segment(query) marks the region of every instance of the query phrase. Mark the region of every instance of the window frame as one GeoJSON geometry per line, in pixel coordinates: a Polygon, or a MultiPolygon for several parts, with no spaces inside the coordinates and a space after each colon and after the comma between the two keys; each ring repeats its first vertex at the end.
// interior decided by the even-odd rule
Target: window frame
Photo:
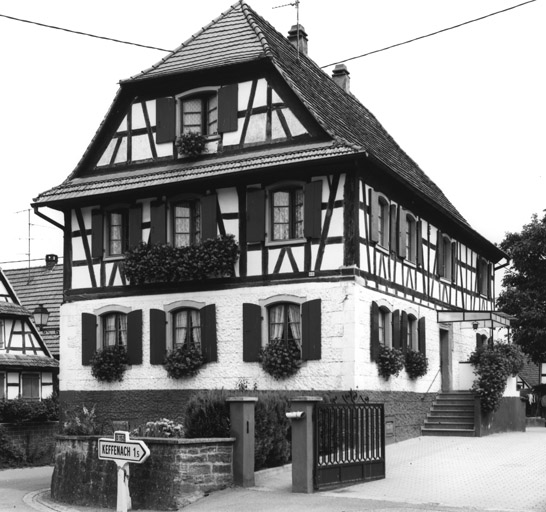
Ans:
{"type": "Polygon", "coordinates": [[[0,400],[6,400],[7,398],[7,391],[6,387],[7,377],[6,372],[2,371],[0,371],[0,400]]]}
{"type": "Polygon", "coordinates": [[[93,313],[97,318],[97,331],[96,335],[97,343],[96,349],[100,350],[108,346],[115,346],[113,345],[105,345],[105,321],[107,317],[114,314],[119,315],[125,315],[126,320],[125,341],[124,347],[128,351],[128,317],[129,313],[133,311],[132,308],[118,305],[112,305],[108,306],[105,306],[94,311],[93,313]]]}
{"type": "Polygon", "coordinates": [[[267,207],[267,232],[268,234],[267,239],[270,244],[284,244],[305,241],[305,182],[284,182],[266,189],[268,202],[267,207]],[[275,220],[275,208],[280,208],[284,207],[288,209],[288,227],[288,238],[275,238],[275,225],[283,225],[275,220]],[[288,206],[275,206],[275,195],[279,193],[288,193],[288,206]],[[297,196],[298,192],[301,198],[301,203],[297,203],[297,196]],[[298,228],[301,232],[301,236],[297,236],[298,228]],[[296,209],[299,208],[299,220],[296,209]]]}
{"type": "Polygon", "coordinates": [[[200,129],[199,133],[208,139],[219,138],[220,134],[218,129],[219,125],[219,94],[218,96],[219,87],[203,87],[188,91],[176,96],[176,133],[180,135],[196,130],[185,130],[184,117],[184,103],[194,100],[199,100],[201,105],[201,110],[200,129]],[[216,115],[213,123],[209,122],[209,107],[210,101],[214,96],[216,104],[214,108],[216,115]],[[211,124],[215,124],[216,127],[214,133],[209,133],[211,124]]]}
{"type": "MultiPolygon", "coordinates": [[[[175,326],[175,314],[183,310],[196,311],[201,315],[201,311],[208,303],[189,300],[181,300],[165,305],[163,309],[166,315],[166,349],[168,353],[176,348],[174,332],[175,326]]],[[[201,348],[202,346],[203,326],[200,324],[201,334],[201,348]]]]}
{"type": "Polygon", "coordinates": [[[171,211],[169,216],[170,224],[170,241],[173,247],[186,247],[202,241],[202,208],[200,198],[190,197],[192,198],[180,198],[170,201],[169,206],[171,211]],[[189,232],[185,233],[181,232],[181,234],[189,236],[189,243],[185,244],[177,244],[176,241],[177,234],[176,229],[176,222],[177,218],[176,213],[177,208],[182,206],[186,204],[190,214],[188,218],[189,220],[189,232]]]}
{"type": "Polygon", "coordinates": [[[412,214],[408,212],[405,212],[406,229],[404,234],[406,242],[406,246],[405,255],[406,261],[416,264],[417,262],[417,227],[418,225],[416,217],[412,214]]]}
{"type": "Polygon", "coordinates": [[[3,318],[0,318],[0,350],[6,349],[5,348],[5,322],[3,318]]]}
{"type": "Polygon", "coordinates": [[[300,351],[301,349],[301,336],[302,322],[301,324],[302,306],[305,301],[306,303],[306,298],[287,294],[283,294],[270,297],[259,301],[259,305],[262,311],[261,315],[263,320],[261,329],[262,333],[262,348],[265,348],[270,341],[270,327],[269,318],[270,308],[280,304],[287,305],[291,304],[294,305],[298,305],[300,310],[300,351]]]}
{"type": "Polygon", "coordinates": [[[389,231],[390,227],[390,203],[386,197],[378,193],[377,202],[378,200],[377,217],[377,231],[378,245],[387,250],[389,249],[390,235],[389,231]]]}
{"type": "Polygon", "coordinates": [[[41,381],[39,372],[21,372],[21,385],[20,390],[22,400],[33,401],[39,401],[41,398],[41,381]],[[32,378],[35,382],[36,386],[37,396],[25,396],[25,387],[29,383],[24,381],[27,378],[32,378]]]}
{"type": "Polygon", "coordinates": [[[407,314],[407,330],[406,334],[407,338],[407,345],[408,349],[415,351],[419,351],[418,326],[418,319],[417,315],[410,311],[407,314]]]}
{"type": "Polygon", "coordinates": [[[104,229],[104,254],[105,258],[123,258],[124,254],[127,250],[129,245],[129,213],[128,208],[121,207],[105,210],[104,215],[104,220],[105,224],[104,229]],[[121,232],[119,242],[121,247],[119,252],[112,252],[112,245],[113,241],[112,236],[112,215],[119,215],[121,220],[120,228],[121,232]]]}

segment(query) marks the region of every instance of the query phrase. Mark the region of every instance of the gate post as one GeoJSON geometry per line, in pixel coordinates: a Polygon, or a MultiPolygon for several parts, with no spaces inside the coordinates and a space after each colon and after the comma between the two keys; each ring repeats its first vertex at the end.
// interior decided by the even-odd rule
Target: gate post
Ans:
{"type": "Polygon", "coordinates": [[[243,487],[251,487],[255,485],[254,469],[255,443],[255,404],[259,398],[239,396],[226,398],[230,405],[230,436],[235,438],[233,458],[233,474],[234,484],[243,487]]]}
{"type": "Polygon", "coordinates": [[[291,420],[292,458],[292,492],[303,493],[312,493],[314,489],[314,484],[313,480],[314,472],[314,408],[316,403],[323,400],[319,397],[294,397],[291,401],[291,411],[286,414],[291,420]]]}

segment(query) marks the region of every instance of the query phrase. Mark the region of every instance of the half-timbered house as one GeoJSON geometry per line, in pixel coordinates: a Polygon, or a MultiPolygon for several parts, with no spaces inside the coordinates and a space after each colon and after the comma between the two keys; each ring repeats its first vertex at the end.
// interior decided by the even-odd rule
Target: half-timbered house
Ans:
{"type": "Polygon", "coordinates": [[[389,402],[389,413],[416,428],[415,418],[408,422],[400,412],[441,389],[458,389],[458,362],[465,360],[475,345],[475,331],[461,320],[478,319],[478,328],[507,325],[503,316],[494,314],[494,271],[505,254],[473,229],[443,193],[389,135],[380,123],[351,93],[347,67],[339,65],[329,77],[307,56],[307,36],[302,26],[294,26],[286,38],[241,0],[152,67],[122,82],[111,107],[76,168],[63,183],[39,195],[33,205],[38,214],[46,206],[63,212],[65,301],[61,311],[61,398],[66,402],[94,402],[112,417],[135,420],[169,413],[190,390],[255,385],[259,390],[278,389],[309,391],[357,389],[389,402]],[[169,270],[165,276],[129,280],[124,265],[126,251],[139,247],[194,247],[212,239],[225,240],[232,234],[240,251],[229,271],[193,279],[169,270]],[[428,374],[412,380],[403,372],[387,380],[379,376],[376,362],[381,345],[424,352],[429,362],[428,374]],[[263,371],[258,361],[261,349],[278,338],[296,341],[302,367],[288,379],[275,379],[263,371]],[[93,353],[107,344],[125,344],[131,363],[122,381],[106,384],[93,379],[89,365],[93,353]],[[207,361],[196,376],[180,379],[168,378],[163,365],[165,355],[178,345],[191,342],[201,347],[207,361]],[[197,155],[201,141],[206,149],[197,155]]]}

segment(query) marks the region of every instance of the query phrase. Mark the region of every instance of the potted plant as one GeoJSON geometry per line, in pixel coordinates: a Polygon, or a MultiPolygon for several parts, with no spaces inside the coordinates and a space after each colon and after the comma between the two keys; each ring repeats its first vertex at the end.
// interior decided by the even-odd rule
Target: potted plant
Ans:
{"type": "Polygon", "coordinates": [[[109,382],[122,381],[126,368],[129,363],[127,352],[124,346],[119,345],[105,347],[95,353],[91,360],[91,367],[92,375],[100,381],[109,382]]]}
{"type": "Polygon", "coordinates": [[[392,376],[398,376],[400,372],[404,367],[404,356],[402,351],[398,349],[381,346],[377,362],[378,370],[380,376],[387,380],[392,376]]]}
{"type": "Polygon", "coordinates": [[[414,380],[425,375],[428,370],[428,360],[426,356],[421,352],[408,349],[405,356],[405,361],[404,363],[406,371],[411,380],[414,380]]]}
{"type": "Polygon", "coordinates": [[[174,349],[166,356],[164,366],[169,377],[176,379],[194,376],[198,374],[200,369],[205,362],[205,360],[201,352],[193,345],[184,344],[174,349]]]}
{"type": "Polygon", "coordinates": [[[206,138],[201,134],[193,131],[189,131],[180,135],[176,140],[175,144],[177,148],[180,155],[195,156],[199,155],[206,150],[206,138]]]}
{"type": "Polygon", "coordinates": [[[282,340],[273,340],[261,351],[260,358],[260,363],[265,372],[271,375],[277,380],[287,378],[295,374],[301,366],[301,352],[295,341],[291,340],[286,341],[282,340]]]}

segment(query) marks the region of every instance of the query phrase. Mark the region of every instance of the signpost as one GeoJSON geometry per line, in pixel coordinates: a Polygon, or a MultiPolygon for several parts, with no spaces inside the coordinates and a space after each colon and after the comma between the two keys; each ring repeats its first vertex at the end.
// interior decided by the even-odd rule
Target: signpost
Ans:
{"type": "Polygon", "coordinates": [[[117,487],[117,512],[126,512],[132,508],[131,500],[129,490],[129,463],[142,463],[149,457],[150,452],[146,444],[142,440],[129,439],[129,432],[123,431],[116,431],[114,434],[114,439],[106,438],[100,438],[98,441],[98,457],[102,460],[111,460],[115,462],[118,468],[117,487]]]}

